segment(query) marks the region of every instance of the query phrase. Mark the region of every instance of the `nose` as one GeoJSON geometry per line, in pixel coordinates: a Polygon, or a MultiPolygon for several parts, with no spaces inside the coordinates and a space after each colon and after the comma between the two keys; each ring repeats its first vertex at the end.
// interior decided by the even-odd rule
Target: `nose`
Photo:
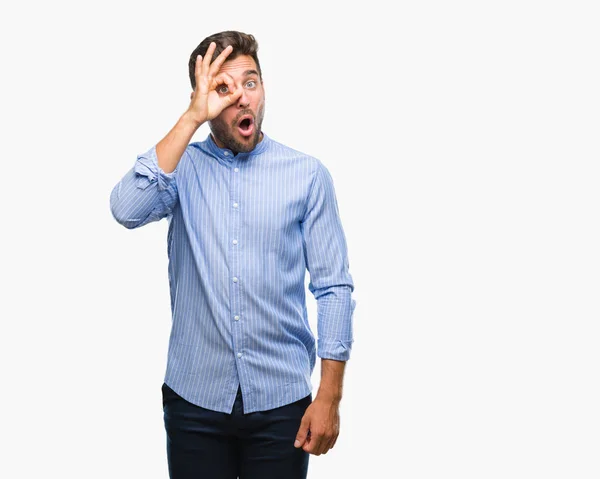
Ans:
{"type": "Polygon", "coordinates": [[[242,90],[242,95],[239,97],[238,102],[238,106],[243,109],[248,107],[250,103],[250,100],[245,89],[243,87],[242,90]]]}

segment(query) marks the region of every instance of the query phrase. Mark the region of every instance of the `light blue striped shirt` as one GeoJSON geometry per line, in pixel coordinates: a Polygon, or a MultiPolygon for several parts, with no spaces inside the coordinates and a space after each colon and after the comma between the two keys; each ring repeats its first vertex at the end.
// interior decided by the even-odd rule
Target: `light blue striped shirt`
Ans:
{"type": "Polygon", "coordinates": [[[164,383],[189,402],[214,411],[231,413],[238,389],[241,385],[245,413],[276,408],[303,398],[312,392],[311,377],[317,357],[345,361],[349,359],[353,340],[354,285],[349,269],[346,239],[340,219],[332,177],[322,161],[272,140],[263,130],[263,138],[251,152],[234,155],[231,150],[218,147],[209,133],[205,141],[190,143],[174,171],[168,174],[158,167],[155,146],[137,158],[133,166],[111,191],[110,204],[113,217],[126,228],[137,228],[166,216],[169,223],[167,238],[168,266],[172,321],[164,383]],[[317,343],[309,325],[305,297],[305,270],[310,274],[309,290],[317,300],[317,343]]]}

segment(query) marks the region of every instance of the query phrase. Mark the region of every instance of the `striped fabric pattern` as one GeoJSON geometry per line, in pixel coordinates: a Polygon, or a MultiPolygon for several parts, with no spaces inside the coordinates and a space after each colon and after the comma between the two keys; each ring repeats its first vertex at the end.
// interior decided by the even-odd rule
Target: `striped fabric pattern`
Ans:
{"type": "Polygon", "coordinates": [[[244,413],[272,409],[298,400],[312,393],[311,377],[317,357],[345,361],[349,359],[353,341],[354,283],[350,273],[346,240],[340,219],[332,177],[322,161],[272,140],[263,130],[263,138],[251,152],[234,154],[228,148],[219,148],[210,133],[204,141],[189,143],[175,171],[168,174],[158,167],[155,146],[137,157],[133,166],[112,190],[110,197],[111,212],[116,221],[131,230],[166,217],[169,224],[167,238],[168,268],[172,321],[164,383],[189,402],[214,411],[231,413],[238,387],[242,389],[244,413]],[[305,271],[310,273],[309,290],[317,300],[317,341],[309,325],[305,297],[305,271]]]}

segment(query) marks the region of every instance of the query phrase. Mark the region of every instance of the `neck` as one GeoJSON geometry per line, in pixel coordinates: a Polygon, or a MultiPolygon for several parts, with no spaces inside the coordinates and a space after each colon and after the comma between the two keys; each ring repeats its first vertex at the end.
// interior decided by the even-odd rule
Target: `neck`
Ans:
{"type": "MultiPolygon", "coordinates": [[[[210,134],[211,137],[215,143],[219,148],[225,148],[225,144],[220,141],[211,131],[210,134]]],[[[264,136],[263,132],[261,130],[259,140],[257,144],[261,142],[263,140],[264,136]]],[[[239,153],[239,152],[232,150],[235,156],[239,153]]]]}

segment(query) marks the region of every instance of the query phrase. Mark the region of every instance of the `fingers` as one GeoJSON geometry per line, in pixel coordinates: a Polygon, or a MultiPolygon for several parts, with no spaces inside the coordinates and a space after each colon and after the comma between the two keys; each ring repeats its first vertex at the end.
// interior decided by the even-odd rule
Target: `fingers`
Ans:
{"type": "Polygon", "coordinates": [[[337,439],[337,436],[334,436],[325,446],[323,452],[323,454],[325,454],[331,449],[332,449],[337,439]]]}
{"type": "Polygon", "coordinates": [[[195,71],[196,89],[200,89],[204,95],[207,93],[207,82],[202,80],[204,80],[202,72],[202,55],[198,55],[196,61],[195,67],[195,71]]]}
{"type": "MultiPolygon", "coordinates": [[[[211,42],[204,56],[198,55],[196,59],[195,70],[196,85],[202,84],[206,84],[206,82],[202,82],[201,78],[206,79],[210,84],[210,80],[216,75],[229,54],[233,51],[233,47],[229,44],[211,64],[212,57],[216,48],[216,42],[211,42]]],[[[236,89],[229,87],[229,91],[232,92],[236,89]]],[[[213,84],[214,89],[215,84],[213,84]]]]}
{"type": "Polygon", "coordinates": [[[337,442],[337,438],[340,436],[336,436],[333,440],[331,444],[330,449],[334,447],[336,442],[337,442]]]}
{"type": "Polygon", "coordinates": [[[296,438],[294,445],[297,448],[301,447],[305,444],[308,434],[309,430],[310,422],[309,418],[305,414],[302,419],[296,438]]]}
{"type": "Polygon", "coordinates": [[[332,436],[324,452],[325,454],[328,450],[333,448],[339,436],[339,423],[338,423],[334,425],[334,430],[332,434],[332,436]]]}
{"type": "Polygon", "coordinates": [[[229,54],[232,52],[233,48],[231,45],[228,45],[215,60],[210,67],[209,75],[213,76],[217,74],[217,73],[229,54]]]}
{"type": "Polygon", "coordinates": [[[222,72],[214,78],[213,83],[212,81],[211,89],[219,88],[219,94],[229,94],[234,93],[236,89],[234,80],[229,74],[222,72]],[[224,84],[227,88],[227,91],[223,91],[220,87],[224,84]]]}
{"type": "Polygon", "coordinates": [[[196,74],[198,74],[211,77],[216,75],[229,54],[233,51],[233,47],[229,44],[213,62],[212,57],[216,48],[216,42],[211,42],[204,56],[198,55],[196,63],[196,74]]]}
{"type": "Polygon", "coordinates": [[[241,96],[243,92],[242,88],[236,88],[233,78],[228,73],[221,73],[214,79],[211,86],[211,90],[215,90],[225,105],[230,105],[237,101],[241,96]]]}
{"type": "Polygon", "coordinates": [[[210,70],[209,66],[213,53],[216,48],[216,42],[211,42],[204,56],[198,55],[196,59],[195,70],[196,85],[203,84],[205,82],[201,82],[201,78],[207,77],[210,70]]]}
{"type": "Polygon", "coordinates": [[[195,76],[196,82],[197,84],[199,79],[201,67],[202,55],[197,55],[195,66],[195,76]]]}
{"type": "Polygon", "coordinates": [[[333,446],[337,440],[338,434],[334,432],[328,433],[322,432],[324,433],[315,432],[317,433],[311,431],[308,439],[303,447],[305,451],[317,456],[322,454],[326,454],[333,446]]]}
{"type": "Polygon", "coordinates": [[[242,88],[235,90],[233,94],[229,95],[224,98],[225,103],[230,104],[232,104],[236,102],[241,96],[243,92],[242,88]]]}
{"type": "Polygon", "coordinates": [[[305,451],[317,456],[322,454],[326,454],[331,448],[331,440],[323,435],[316,435],[310,437],[310,444],[306,445],[304,448],[305,451]]]}
{"type": "Polygon", "coordinates": [[[305,451],[317,456],[321,454],[323,449],[324,444],[324,440],[323,435],[316,433],[311,433],[310,440],[308,444],[306,444],[303,448],[305,451]]]}
{"type": "Polygon", "coordinates": [[[208,75],[208,74],[210,70],[210,64],[214,51],[216,48],[216,44],[215,42],[211,42],[206,52],[202,61],[202,68],[201,73],[204,75],[208,75]]]}

